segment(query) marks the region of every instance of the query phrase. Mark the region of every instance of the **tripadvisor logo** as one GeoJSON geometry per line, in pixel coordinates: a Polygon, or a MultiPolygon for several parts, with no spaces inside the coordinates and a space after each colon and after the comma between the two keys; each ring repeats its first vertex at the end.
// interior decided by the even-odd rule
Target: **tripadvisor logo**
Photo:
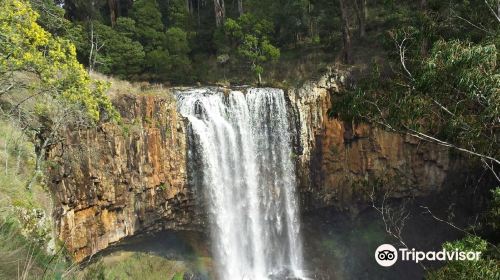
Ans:
{"type": "Polygon", "coordinates": [[[375,259],[380,266],[389,267],[393,265],[398,261],[398,256],[401,261],[409,261],[417,263],[425,260],[430,261],[475,261],[480,259],[481,252],[467,251],[459,251],[458,249],[451,251],[444,249],[440,251],[430,251],[426,252],[422,251],[416,251],[413,247],[412,251],[407,248],[399,248],[399,251],[393,246],[389,244],[383,244],[378,247],[375,252],[375,259]]]}
{"type": "Polygon", "coordinates": [[[387,267],[391,266],[395,264],[398,258],[398,256],[397,251],[395,247],[389,244],[383,244],[378,247],[375,252],[375,258],[378,264],[382,266],[387,267]]]}

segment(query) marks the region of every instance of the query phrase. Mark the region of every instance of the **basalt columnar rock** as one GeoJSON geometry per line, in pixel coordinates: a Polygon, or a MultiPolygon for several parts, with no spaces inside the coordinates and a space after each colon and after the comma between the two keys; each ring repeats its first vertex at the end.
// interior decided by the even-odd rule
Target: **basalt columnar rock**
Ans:
{"type": "MultiPolygon", "coordinates": [[[[187,128],[185,120],[178,114],[176,102],[171,94],[149,95],[122,94],[115,97],[113,101],[124,119],[122,124],[107,123],[89,130],[68,131],[66,141],[51,151],[49,161],[51,167],[49,177],[55,203],[54,217],[58,237],[77,262],[124,238],[140,232],[165,228],[177,230],[186,229],[202,229],[205,219],[201,211],[202,197],[188,184],[187,163],[187,128]]],[[[442,189],[456,166],[447,149],[366,125],[355,125],[328,117],[328,110],[335,94],[342,90],[348,80],[349,73],[331,69],[321,80],[308,82],[302,87],[288,91],[289,111],[293,113],[297,129],[297,169],[300,195],[304,211],[325,207],[334,207],[340,210],[356,210],[367,206],[367,196],[374,182],[381,181],[384,190],[390,189],[391,197],[422,196],[442,189]]]]}
{"type": "Polygon", "coordinates": [[[195,226],[193,194],[187,187],[186,160],[186,133],[183,119],[178,115],[175,102],[170,95],[161,96],[147,95],[121,95],[113,101],[123,118],[123,124],[106,123],[90,130],[67,131],[67,140],[51,152],[50,161],[50,183],[55,202],[55,210],[54,215],[58,237],[75,259],[79,261],[107,247],[112,243],[141,231],[157,228],[183,229],[195,226]]]}
{"type": "Polygon", "coordinates": [[[330,117],[328,112],[332,104],[332,98],[349,85],[349,72],[332,69],[318,81],[311,81],[299,88],[289,92],[290,102],[295,108],[299,119],[298,132],[301,153],[298,157],[298,170],[301,187],[300,191],[304,210],[333,206],[339,210],[351,210],[355,213],[368,205],[368,196],[376,187],[379,192],[384,191],[391,197],[405,197],[424,196],[440,190],[446,185],[449,174],[459,167],[459,161],[451,160],[449,150],[441,146],[420,141],[412,137],[389,132],[366,124],[352,124],[330,117]]]}

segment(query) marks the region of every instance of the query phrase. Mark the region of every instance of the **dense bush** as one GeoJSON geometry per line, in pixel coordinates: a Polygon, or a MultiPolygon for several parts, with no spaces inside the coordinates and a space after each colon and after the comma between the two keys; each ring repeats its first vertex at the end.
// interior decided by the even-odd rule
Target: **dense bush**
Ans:
{"type": "Polygon", "coordinates": [[[448,251],[453,251],[458,250],[464,252],[472,251],[475,252],[482,252],[481,259],[476,261],[449,261],[446,265],[439,269],[428,273],[426,277],[427,280],[443,280],[447,279],[466,280],[500,279],[500,263],[498,260],[492,259],[485,255],[488,245],[486,241],[474,236],[469,236],[463,239],[453,242],[446,242],[442,247],[448,251]]]}

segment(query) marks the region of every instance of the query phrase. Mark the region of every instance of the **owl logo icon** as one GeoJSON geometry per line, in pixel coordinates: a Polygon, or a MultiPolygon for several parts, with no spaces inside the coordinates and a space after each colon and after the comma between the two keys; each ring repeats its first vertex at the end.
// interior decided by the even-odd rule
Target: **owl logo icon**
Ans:
{"type": "Polygon", "coordinates": [[[389,267],[395,264],[398,258],[397,251],[395,247],[389,244],[383,244],[378,247],[375,252],[375,259],[379,265],[386,267],[389,267]]]}

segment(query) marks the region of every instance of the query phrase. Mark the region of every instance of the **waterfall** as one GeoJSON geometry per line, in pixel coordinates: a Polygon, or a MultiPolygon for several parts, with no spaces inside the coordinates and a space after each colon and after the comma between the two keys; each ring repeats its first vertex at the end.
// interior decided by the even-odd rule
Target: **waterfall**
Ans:
{"type": "Polygon", "coordinates": [[[182,91],[177,94],[180,113],[189,120],[190,128],[190,136],[194,139],[190,145],[190,153],[198,155],[199,167],[197,180],[204,192],[210,220],[214,259],[217,267],[218,278],[224,280],[302,278],[302,247],[300,237],[300,225],[296,193],[296,182],[291,141],[291,127],[288,121],[284,92],[278,89],[264,88],[247,89],[245,94],[241,91],[222,92],[222,90],[205,88],[182,91]]]}

